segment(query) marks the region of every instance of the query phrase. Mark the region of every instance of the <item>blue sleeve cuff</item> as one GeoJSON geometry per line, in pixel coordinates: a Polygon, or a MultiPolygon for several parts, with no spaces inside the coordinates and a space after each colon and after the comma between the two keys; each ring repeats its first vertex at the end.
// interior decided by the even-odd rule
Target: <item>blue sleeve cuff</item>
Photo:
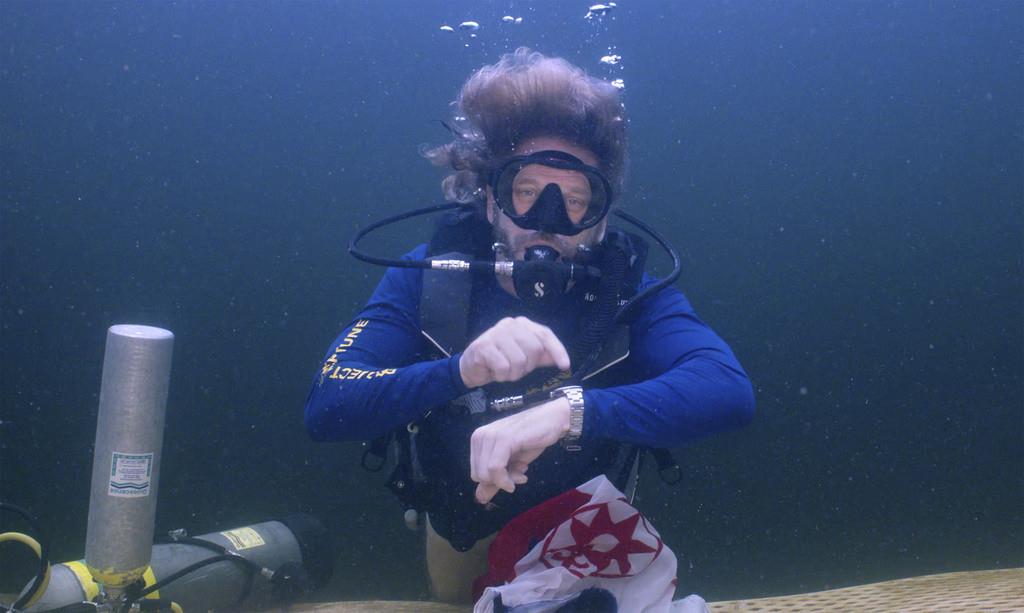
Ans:
{"type": "Polygon", "coordinates": [[[584,390],[584,417],[583,430],[580,443],[585,444],[592,441],[596,441],[600,439],[607,438],[606,432],[607,426],[605,417],[599,409],[599,400],[595,397],[600,394],[595,394],[595,390],[584,390]]]}
{"type": "Polygon", "coordinates": [[[451,384],[453,389],[456,390],[458,397],[471,391],[464,383],[461,376],[460,363],[462,352],[459,352],[448,358],[448,367],[451,384]]]}

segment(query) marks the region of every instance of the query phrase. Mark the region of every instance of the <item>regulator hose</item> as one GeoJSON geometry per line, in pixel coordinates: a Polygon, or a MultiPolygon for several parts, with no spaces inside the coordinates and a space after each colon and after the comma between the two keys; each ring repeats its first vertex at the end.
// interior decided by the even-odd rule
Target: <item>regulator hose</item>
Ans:
{"type": "Polygon", "coordinates": [[[187,544],[212,551],[217,555],[200,561],[171,575],[154,585],[144,589],[139,597],[143,597],[188,573],[218,561],[228,560],[240,565],[246,572],[246,582],[236,601],[236,606],[240,606],[249,596],[255,575],[263,572],[263,567],[239,554],[235,553],[216,543],[202,539],[186,536],[172,537],[157,541],[169,544],[187,544]]]}
{"type": "Polygon", "coordinates": [[[26,608],[38,600],[45,591],[50,575],[49,552],[48,542],[44,537],[35,519],[25,510],[13,504],[0,502],[0,511],[6,511],[14,513],[25,519],[34,534],[38,536],[38,540],[29,536],[19,533],[11,532],[0,534],[0,542],[10,541],[23,543],[33,549],[39,559],[39,566],[30,586],[15,602],[8,606],[0,604],[0,611],[15,611],[26,608]]]}
{"type": "Polygon", "coordinates": [[[615,323],[619,300],[622,293],[623,283],[628,264],[626,251],[616,242],[609,241],[604,247],[600,266],[602,274],[598,281],[597,298],[590,314],[584,318],[584,322],[570,349],[573,363],[577,365],[574,374],[574,379],[581,380],[589,373],[598,357],[605,339],[611,326],[615,323]]]}

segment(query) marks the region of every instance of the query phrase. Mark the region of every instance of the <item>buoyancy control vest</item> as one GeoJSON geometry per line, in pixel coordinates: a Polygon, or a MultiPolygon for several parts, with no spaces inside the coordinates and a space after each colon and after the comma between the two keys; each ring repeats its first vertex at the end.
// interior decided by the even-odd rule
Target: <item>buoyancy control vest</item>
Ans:
{"type": "MultiPolygon", "coordinates": [[[[458,550],[466,551],[478,540],[498,530],[516,515],[604,472],[621,490],[636,466],[638,449],[609,440],[596,441],[578,452],[567,452],[557,445],[547,449],[531,465],[530,480],[510,495],[500,491],[489,505],[481,505],[473,498],[476,484],[469,479],[470,435],[476,427],[508,415],[488,409],[489,399],[564,386],[566,373],[557,373],[555,369],[539,369],[518,382],[489,385],[471,392],[442,407],[435,407],[422,418],[387,437],[395,439],[396,465],[387,484],[408,510],[427,511],[433,528],[458,550]]],[[[613,323],[607,310],[621,305],[635,293],[643,274],[647,244],[636,236],[609,227],[602,245],[595,247],[596,263],[618,257],[620,270],[612,288],[595,280],[571,289],[558,309],[572,308],[577,324],[571,338],[561,338],[569,350],[573,365],[585,365],[586,371],[572,373],[585,388],[619,385],[636,381],[626,360],[629,352],[628,321],[613,323]]],[[[421,332],[437,358],[453,355],[465,348],[473,338],[469,323],[474,320],[474,301],[493,279],[425,270],[419,311],[421,332]]],[[[429,244],[427,257],[450,257],[453,253],[478,259],[491,257],[491,226],[475,212],[463,210],[443,216],[429,244]]],[[[545,324],[544,309],[523,303],[520,314],[545,324]]],[[[377,453],[383,443],[376,441],[377,453]]]]}

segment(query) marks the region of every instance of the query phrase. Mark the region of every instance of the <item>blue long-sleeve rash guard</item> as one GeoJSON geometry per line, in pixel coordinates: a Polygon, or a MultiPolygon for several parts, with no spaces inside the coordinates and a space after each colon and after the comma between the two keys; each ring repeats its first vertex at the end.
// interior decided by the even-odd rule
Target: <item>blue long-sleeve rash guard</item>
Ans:
{"type": "MultiPolygon", "coordinates": [[[[584,445],[590,440],[603,438],[658,448],[672,448],[692,439],[743,426],[751,420],[754,408],[753,390],[745,373],[726,343],[698,318],[686,298],[675,288],[667,288],[642,301],[631,324],[629,365],[637,376],[637,383],[585,391],[584,445]]],[[[468,392],[458,371],[461,352],[445,359],[431,359],[431,349],[419,329],[419,307],[423,272],[417,269],[389,268],[367,305],[342,333],[328,351],[305,405],[305,424],[313,440],[371,440],[418,418],[468,392]]],[[[481,332],[506,314],[514,314],[517,301],[494,282],[474,313],[478,325],[469,328],[481,332]]],[[[423,245],[406,255],[405,259],[424,259],[427,246],[423,245]]],[[[571,320],[563,326],[551,325],[554,332],[571,329],[571,320]]],[[[645,276],[642,288],[657,281],[645,276]]]]}

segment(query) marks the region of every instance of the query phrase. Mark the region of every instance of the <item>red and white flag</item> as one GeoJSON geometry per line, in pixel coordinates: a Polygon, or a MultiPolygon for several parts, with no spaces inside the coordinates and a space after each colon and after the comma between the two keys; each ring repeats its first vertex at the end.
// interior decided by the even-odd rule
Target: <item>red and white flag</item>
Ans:
{"type": "Polygon", "coordinates": [[[509,611],[537,613],[555,610],[576,598],[586,588],[599,588],[613,595],[620,611],[690,613],[708,613],[704,600],[696,594],[672,603],[676,585],[676,557],[639,511],[626,502],[625,497],[602,475],[519,515],[499,532],[489,550],[489,572],[475,581],[474,592],[478,597],[473,613],[493,613],[497,596],[509,611]]]}

